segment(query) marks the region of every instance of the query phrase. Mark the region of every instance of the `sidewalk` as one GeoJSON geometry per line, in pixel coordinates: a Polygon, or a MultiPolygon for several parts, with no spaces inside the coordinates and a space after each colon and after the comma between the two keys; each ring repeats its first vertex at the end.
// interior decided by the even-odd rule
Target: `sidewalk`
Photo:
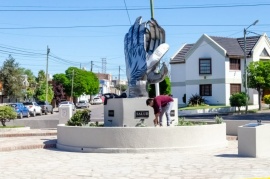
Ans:
{"type": "MultiPolygon", "coordinates": [[[[37,149],[48,142],[55,142],[57,136],[47,136],[10,137],[0,137],[0,146],[10,147],[8,151],[0,151],[0,170],[1,172],[0,179],[35,178],[48,178],[63,179],[67,178],[78,179],[84,178],[107,179],[168,179],[229,179],[240,179],[263,178],[270,177],[270,157],[266,158],[259,158],[239,157],[237,153],[237,140],[230,140],[227,147],[215,149],[206,148],[200,150],[192,149],[188,149],[180,151],[167,151],[148,153],[111,153],[113,154],[95,153],[67,152],[52,148],[50,149],[37,149]],[[31,145],[33,150],[20,150],[23,149],[31,149],[31,145]]],[[[32,130],[28,134],[40,134],[44,131],[32,130]]]]}
{"type": "Polygon", "coordinates": [[[94,178],[101,179],[105,178],[112,179],[135,179],[161,179],[165,178],[172,179],[176,179],[180,178],[187,179],[207,179],[211,178],[214,179],[227,178],[238,179],[265,178],[270,177],[270,157],[264,158],[256,158],[242,157],[238,156],[238,142],[236,136],[227,136],[228,146],[216,149],[206,148],[198,150],[196,149],[189,149],[178,151],[167,151],[147,153],[114,153],[110,154],[106,153],[92,153],[70,152],[63,151],[56,149],[57,133],[57,129],[29,129],[31,130],[19,131],[0,132],[0,168],[1,172],[0,179],[35,178],[54,178],[58,179],[71,178],[94,178]]]}
{"type": "Polygon", "coordinates": [[[44,129],[46,130],[40,129],[29,129],[31,130],[15,131],[1,131],[0,134],[0,152],[26,149],[32,149],[51,148],[55,148],[56,146],[57,136],[57,130],[55,129],[44,129]]]}

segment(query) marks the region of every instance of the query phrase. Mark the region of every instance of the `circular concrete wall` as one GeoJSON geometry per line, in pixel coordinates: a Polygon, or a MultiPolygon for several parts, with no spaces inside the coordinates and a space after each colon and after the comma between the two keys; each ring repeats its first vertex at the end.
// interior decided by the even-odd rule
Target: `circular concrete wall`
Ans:
{"type": "Polygon", "coordinates": [[[62,150],[88,152],[134,152],[162,150],[174,150],[187,148],[216,147],[226,146],[227,142],[226,137],[226,123],[221,124],[216,124],[196,126],[186,126],[164,127],[87,127],[58,125],[57,130],[57,148],[62,150]]]}

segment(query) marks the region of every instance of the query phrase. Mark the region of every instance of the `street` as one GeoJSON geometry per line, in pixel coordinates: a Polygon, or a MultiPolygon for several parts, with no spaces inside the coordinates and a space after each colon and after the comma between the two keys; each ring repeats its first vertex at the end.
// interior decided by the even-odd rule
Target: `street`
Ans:
{"type": "MultiPolygon", "coordinates": [[[[31,117],[27,118],[25,117],[22,119],[16,119],[9,121],[11,122],[6,122],[6,125],[9,126],[28,126],[34,129],[41,128],[56,128],[58,123],[59,123],[59,115],[58,108],[55,108],[53,114],[50,114],[50,113],[47,115],[44,114],[40,116],[40,115],[34,116],[36,117],[31,117]]],[[[89,109],[91,110],[91,122],[103,122],[104,120],[104,106],[102,105],[90,105],[89,109]]],[[[81,109],[75,109],[78,110],[83,110],[81,109]]]]}

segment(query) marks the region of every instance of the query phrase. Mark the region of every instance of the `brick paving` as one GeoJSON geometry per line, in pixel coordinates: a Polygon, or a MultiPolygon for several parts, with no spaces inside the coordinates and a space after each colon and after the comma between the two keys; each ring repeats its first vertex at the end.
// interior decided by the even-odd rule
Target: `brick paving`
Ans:
{"type": "Polygon", "coordinates": [[[225,179],[229,178],[236,179],[267,177],[270,178],[270,157],[260,158],[239,157],[237,148],[238,142],[236,136],[227,136],[228,142],[228,146],[223,148],[213,149],[190,149],[178,151],[145,153],[114,153],[110,154],[106,153],[82,153],[61,151],[55,148],[56,138],[56,130],[28,130],[28,136],[24,136],[25,132],[18,132],[17,137],[4,136],[0,137],[0,179],[10,179],[25,178],[29,179],[42,178],[64,179],[71,178],[95,178],[99,179],[103,178],[114,179],[128,178],[133,179],[137,178],[148,179],[148,178],[189,179],[197,178],[214,179],[225,179]]]}

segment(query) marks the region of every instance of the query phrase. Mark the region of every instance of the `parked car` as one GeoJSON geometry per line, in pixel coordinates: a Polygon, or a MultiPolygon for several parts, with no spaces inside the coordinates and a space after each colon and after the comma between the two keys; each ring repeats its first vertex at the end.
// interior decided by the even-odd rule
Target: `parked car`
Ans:
{"type": "Polygon", "coordinates": [[[28,108],[31,115],[31,116],[35,117],[36,115],[37,114],[42,115],[42,108],[35,102],[25,102],[22,104],[28,108]]]}
{"type": "Polygon", "coordinates": [[[40,101],[36,103],[42,108],[42,113],[46,113],[44,114],[47,115],[49,113],[53,114],[53,108],[51,104],[49,102],[45,101],[40,101]]]}
{"type": "Polygon", "coordinates": [[[72,105],[72,110],[75,111],[75,106],[73,102],[67,101],[64,101],[60,102],[58,107],[61,107],[61,105],[66,104],[72,105]]]}
{"type": "Polygon", "coordinates": [[[30,113],[27,107],[25,106],[21,103],[9,103],[11,104],[7,104],[12,107],[13,107],[17,114],[18,119],[19,117],[21,120],[24,116],[28,118],[29,116],[30,118],[30,113]]]}
{"type": "Polygon", "coordinates": [[[80,101],[76,103],[76,107],[79,108],[89,108],[90,104],[85,100],[80,100],[80,101]]]}
{"type": "Polygon", "coordinates": [[[108,105],[107,104],[108,99],[115,98],[126,98],[127,96],[126,92],[125,92],[120,95],[118,95],[114,93],[103,93],[105,94],[101,95],[105,97],[104,104],[104,105],[108,105]]]}
{"type": "Polygon", "coordinates": [[[94,104],[92,105],[97,104],[103,104],[103,100],[99,97],[94,97],[92,101],[91,99],[91,104],[94,104]]]}

